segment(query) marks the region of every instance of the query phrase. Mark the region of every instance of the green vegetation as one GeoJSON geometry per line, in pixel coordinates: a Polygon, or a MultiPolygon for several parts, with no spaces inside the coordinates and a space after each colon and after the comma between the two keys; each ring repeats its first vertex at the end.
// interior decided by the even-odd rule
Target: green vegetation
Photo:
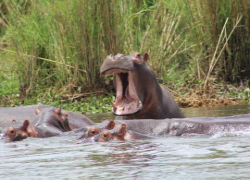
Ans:
{"type": "MultiPolygon", "coordinates": [[[[205,89],[216,84],[223,84],[227,83],[248,86],[247,80],[250,76],[249,45],[249,28],[250,2],[246,0],[200,0],[196,1],[186,0],[111,0],[52,0],[1,0],[0,5],[0,69],[1,73],[0,78],[0,99],[1,105],[15,106],[22,104],[32,104],[40,103],[71,108],[71,110],[83,112],[101,112],[110,110],[109,100],[113,99],[112,77],[106,77],[100,76],[99,69],[103,61],[108,54],[114,54],[119,53],[130,54],[135,51],[142,52],[149,52],[150,57],[148,64],[156,74],[161,83],[168,86],[182,96],[190,88],[205,89]]],[[[243,88],[240,92],[245,100],[250,99],[249,90],[243,88]]]]}

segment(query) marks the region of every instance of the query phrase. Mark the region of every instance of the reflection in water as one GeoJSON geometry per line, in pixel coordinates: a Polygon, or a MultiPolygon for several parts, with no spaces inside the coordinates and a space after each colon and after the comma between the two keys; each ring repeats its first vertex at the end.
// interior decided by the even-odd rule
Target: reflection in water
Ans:
{"type": "Polygon", "coordinates": [[[114,120],[115,118],[115,116],[111,113],[97,113],[95,114],[86,114],[87,117],[96,123],[98,123],[102,122],[103,118],[107,119],[108,120],[114,120]]]}
{"type": "MultiPolygon", "coordinates": [[[[250,106],[248,105],[237,105],[233,106],[229,106],[213,107],[196,108],[182,109],[182,110],[186,117],[219,117],[236,115],[241,114],[246,114],[250,113],[250,106]]],[[[115,118],[115,116],[111,113],[105,113],[97,114],[99,113],[95,114],[87,114],[86,116],[92,120],[97,123],[101,122],[103,118],[105,118],[109,120],[114,120],[115,118]]]]}
{"type": "Polygon", "coordinates": [[[233,106],[229,106],[213,107],[196,108],[186,109],[182,109],[182,110],[186,116],[187,117],[219,117],[236,115],[241,114],[246,114],[250,113],[250,106],[248,105],[237,105],[233,106]]]}
{"type": "Polygon", "coordinates": [[[102,162],[103,164],[112,163],[124,165],[136,165],[137,163],[144,162],[148,161],[148,159],[152,159],[156,156],[152,153],[155,148],[156,148],[156,144],[154,144],[150,141],[146,140],[142,141],[136,140],[132,140],[130,141],[112,141],[101,143],[102,149],[104,149],[108,148],[109,150],[112,149],[112,151],[106,152],[106,153],[102,151],[102,152],[91,154],[89,156],[90,159],[97,162],[98,163],[102,162]],[[149,154],[146,152],[150,152],[149,154]]]}
{"type": "MultiPolygon", "coordinates": [[[[77,136],[72,135],[40,139],[32,138],[28,138],[23,141],[7,143],[0,141],[0,167],[1,171],[0,176],[1,179],[99,179],[197,179],[249,179],[250,145],[250,133],[236,133],[218,134],[212,137],[202,136],[174,137],[159,138],[147,140],[138,140],[116,141],[97,143],[75,144],[77,136]]],[[[187,117],[202,116],[225,116],[248,113],[250,108],[249,106],[230,106],[226,107],[220,107],[192,109],[183,109],[187,117]]],[[[87,116],[99,123],[103,118],[114,119],[113,114],[96,114],[87,116]]]]}

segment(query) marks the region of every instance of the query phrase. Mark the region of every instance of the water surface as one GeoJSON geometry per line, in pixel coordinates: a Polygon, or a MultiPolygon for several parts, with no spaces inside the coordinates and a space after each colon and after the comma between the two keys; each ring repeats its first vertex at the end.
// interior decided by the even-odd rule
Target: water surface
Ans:
{"type": "MultiPolygon", "coordinates": [[[[168,137],[148,140],[133,140],[83,144],[74,145],[78,136],[72,135],[40,139],[34,138],[25,139],[24,141],[8,143],[0,140],[0,179],[82,179],[175,179],[249,179],[250,173],[249,167],[250,163],[250,132],[233,132],[231,133],[220,133],[211,137],[201,136],[168,137]]],[[[250,106],[244,105],[242,106],[234,106],[210,108],[188,109],[183,110],[187,117],[214,116],[227,116],[237,114],[249,113],[250,106]]],[[[112,114],[103,114],[99,115],[87,115],[99,122],[102,118],[113,119],[112,114]]]]}

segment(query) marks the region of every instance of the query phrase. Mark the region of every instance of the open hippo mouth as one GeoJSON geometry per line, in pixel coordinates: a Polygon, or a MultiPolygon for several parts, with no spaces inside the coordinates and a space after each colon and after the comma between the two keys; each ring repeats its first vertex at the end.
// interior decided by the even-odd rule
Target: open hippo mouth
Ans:
{"type": "Polygon", "coordinates": [[[135,87],[135,83],[133,79],[133,74],[131,71],[118,69],[113,69],[106,71],[105,74],[114,73],[116,77],[115,81],[116,87],[116,100],[114,104],[112,101],[112,106],[113,106],[112,110],[115,115],[125,115],[134,114],[138,112],[142,109],[142,104],[139,98],[138,97],[137,92],[135,87]]]}

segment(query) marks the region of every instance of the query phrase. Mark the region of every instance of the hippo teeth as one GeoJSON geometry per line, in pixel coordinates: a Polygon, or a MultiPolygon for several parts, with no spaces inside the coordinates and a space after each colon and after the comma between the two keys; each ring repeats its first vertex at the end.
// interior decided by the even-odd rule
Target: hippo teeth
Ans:
{"type": "Polygon", "coordinates": [[[117,109],[117,107],[113,101],[111,101],[112,107],[116,109],[117,109]]]}
{"type": "Polygon", "coordinates": [[[133,114],[139,112],[139,111],[142,107],[142,104],[140,100],[138,99],[133,99],[130,101],[126,102],[126,100],[125,100],[119,104],[113,106],[113,113],[116,115],[126,115],[133,114]]]}
{"type": "Polygon", "coordinates": [[[142,109],[142,103],[138,97],[136,87],[133,76],[133,72],[128,71],[126,72],[122,71],[122,72],[118,69],[113,69],[113,73],[115,73],[116,94],[116,98],[115,102],[111,102],[112,106],[112,112],[116,115],[127,115],[134,114],[138,112],[142,109]]]}

